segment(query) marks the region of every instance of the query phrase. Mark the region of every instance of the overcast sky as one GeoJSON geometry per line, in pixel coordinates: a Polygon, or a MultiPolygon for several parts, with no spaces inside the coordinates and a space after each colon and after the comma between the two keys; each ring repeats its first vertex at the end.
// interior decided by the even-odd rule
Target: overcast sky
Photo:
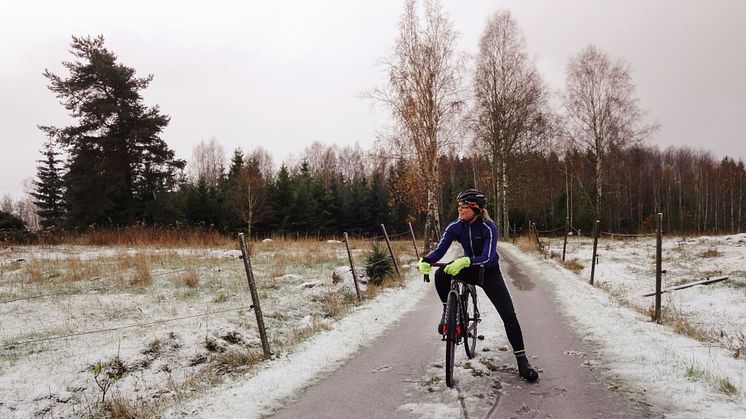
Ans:
{"type": "MultiPolygon", "coordinates": [[[[0,190],[0,195],[21,196],[23,178],[34,177],[44,137],[36,125],[64,125],[73,122],[48,88],[43,69],[65,75],[61,62],[72,58],[68,51],[72,35],[104,35],[107,47],[118,55],[121,63],[135,68],[140,76],[152,73],[156,77],[144,94],[147,105],[157,105],[172,119],[162,136],[179,158],[189,159],[194,145],[215,136],[228,154],[239,145],[245,151],[263,144],[278,163],[315,141],[330,144],[358,144],[367,150],[373,143],[376,131],[386,123],[387,114],[360,94],[384,83],[387,74],[377,63],[391,53],[403,4],[398,0],[366,0],[164,1],[0,0],[0,190]]],[[[460,33],[459,50],[474,55],[488,16],[500,9],[509,9],[525,35],[529,49],[548,85],[558,91],[563,87],[568,59],[592,42],[613,57],[629,61],[642,108],[648,112],[648,119],[662,124],[652,143],[662,146],[685,145],[711,150],[716,157],[726,155],[746,159],[746,0],[720,0],[530,1],[444,0],[443,7],[460,33]]]]}

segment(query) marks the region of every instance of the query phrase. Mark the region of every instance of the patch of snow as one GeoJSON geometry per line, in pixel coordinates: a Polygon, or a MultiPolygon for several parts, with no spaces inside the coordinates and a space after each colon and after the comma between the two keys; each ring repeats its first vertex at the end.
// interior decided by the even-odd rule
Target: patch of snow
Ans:
{"type": "Polygon", "coordinates": [[[310,282],[305,282],[301,284],[296,288],[300,289],[307,288],[312,288],[323,285],[323,282],[321,281],[308,281],[310,282]]]}

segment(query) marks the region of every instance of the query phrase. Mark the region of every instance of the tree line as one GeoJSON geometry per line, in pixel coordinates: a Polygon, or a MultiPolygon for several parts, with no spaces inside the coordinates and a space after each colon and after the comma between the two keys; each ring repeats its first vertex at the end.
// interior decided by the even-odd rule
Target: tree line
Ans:
{"type": "Polygon", "coordinates": [[[629,233],[651,230],[656,212],[663,212],[667,231],[685,233],[718,233],[742,231],[744,162],[685,147],[662,149],[648,143],[659,127],[647,121],[634,91],[629,65],[590,45],[568,60],[566,86],[555,102],[529,54],[521,31],[509,12],[499,11],[487,21],[471,71],[465,55],[454,48],[457,34],[436,0],[425,0],[422,14],[417,0],[406,0],[398,38],[385,64],[389,75],[383,85],[372,90],[368,97],[389,107],[394,123],[371,150],[312,144],[295,160],[275,167],[269,154],[259,147],[234,150],[229,162],[216,138],[198,144],[189,163],[177,159],[160,136],[170,119],[157,107],[144,106],[140,93],[154,76],[139,77],[104,46],[104,37],[73,37],[71,52],[76,60],[63,63],[69,73],[65,78],[46,71],[49,87],[78,123],[67,127],[39,126],[49,139],[43,149],[32,194],[43,227],[61,229],[126,226],[136,224],[207,226],[221,230],[247,229],[252,234],[296,234],[336,235],[343,231],[374,235],[382,222],[401,232],[412,221],[427,240],[456,214],[453,199],[459,191],[473,186],[487,192],[490,210],[504,238],[526,227],[531,219],[543,230],[558,230],[568,219],[574,228],[589,231],[594,219],[600,219],[605,230],[629,233]]]}

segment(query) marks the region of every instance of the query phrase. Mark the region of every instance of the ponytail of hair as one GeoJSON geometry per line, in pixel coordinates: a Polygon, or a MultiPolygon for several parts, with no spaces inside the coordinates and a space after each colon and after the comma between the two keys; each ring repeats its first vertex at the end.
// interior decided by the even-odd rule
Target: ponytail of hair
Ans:
{"type": "Polygon", "coordinates": [[[486,208],[483,208],[480,215],[482,219],[486,221],[490,221],[491,219],[486,208]]]}

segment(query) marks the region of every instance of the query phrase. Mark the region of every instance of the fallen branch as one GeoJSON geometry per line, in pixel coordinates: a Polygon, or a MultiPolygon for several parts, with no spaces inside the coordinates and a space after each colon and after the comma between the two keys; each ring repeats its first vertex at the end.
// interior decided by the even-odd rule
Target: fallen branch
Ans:
{"type": "MultiPolygon", "coordinates": [[[[661,294],[671,291],[687,288],[699,285],[707,285],[725,280],[729,278],[726,276],[721,276],[723,277],[709,278],[698,281],[693,282],[672,287],[661,290],[661,294]]],[[[656,292],[649,292],[651,293],[642,294],[643,297],[654,296],[656,292]]]]}

